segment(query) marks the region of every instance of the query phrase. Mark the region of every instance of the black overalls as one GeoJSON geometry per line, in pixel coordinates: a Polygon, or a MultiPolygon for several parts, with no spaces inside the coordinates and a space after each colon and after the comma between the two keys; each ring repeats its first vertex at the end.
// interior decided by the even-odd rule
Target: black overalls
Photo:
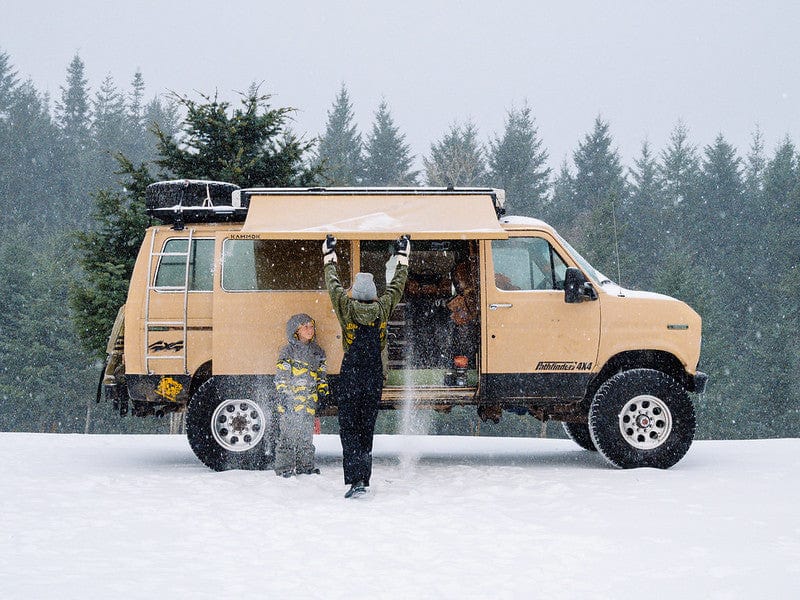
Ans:
{"type": "Polygon", "coordinates": [[[372,467],[372,454],[373,436],[383,385],[383,372],[380,343],[380,322],[377,320],[370,325],[357,324],[354,339],[344,355],[337,385],[338,407],[338,416],[343,454],[343,467],[345,484],[351,484],[362,481],[369,486],[372,467]]]}

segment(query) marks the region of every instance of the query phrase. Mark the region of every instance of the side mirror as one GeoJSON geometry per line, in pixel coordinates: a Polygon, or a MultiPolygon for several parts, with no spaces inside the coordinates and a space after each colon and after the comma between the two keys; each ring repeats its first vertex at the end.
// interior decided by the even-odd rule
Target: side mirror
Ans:
{"type": "Polygon", "coordinates": [[[579,303],[586,299],[593,300],[597,300],[597,294],[594,288],[580,269],[572,267],[568,267],[566,271],[564,287],[566,303],[579,303]]]}

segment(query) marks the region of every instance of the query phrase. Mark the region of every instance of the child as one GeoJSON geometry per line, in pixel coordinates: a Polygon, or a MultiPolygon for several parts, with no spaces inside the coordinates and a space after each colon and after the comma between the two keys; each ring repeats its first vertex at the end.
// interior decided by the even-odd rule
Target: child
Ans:
{"type": "Polygon", "coordinates": [[[314,466],[314,452],[313,437],[315,416],[318,405],[326,399],[329,392],[326,377],[325,351],[315,342],[315,322],[309,315],[301,313],[291,317],[287,323],[286,329],[288,344],[281,349],[278,357],[275,384],[278,395],[276,406],[279,418],[279,431],[274,464],[276,475],[287,477],[297,474],[320,473],[314,466]]]}

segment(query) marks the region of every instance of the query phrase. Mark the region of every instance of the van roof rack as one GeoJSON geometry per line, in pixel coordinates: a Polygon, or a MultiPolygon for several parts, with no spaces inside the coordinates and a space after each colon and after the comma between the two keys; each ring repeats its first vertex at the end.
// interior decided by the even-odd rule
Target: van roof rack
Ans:
{"type": "Polygon", "coordinates": [[[248,212],[247,208],[234,207],[230,205],[204,206],[187,206],[177,205],[171,207],[151,208],[147,209],[147,215],[153,217],[166,224],[170,224],[174,230],[182,230],[185,223],[212,223],[235,222],[244,222],[248,212]]]}

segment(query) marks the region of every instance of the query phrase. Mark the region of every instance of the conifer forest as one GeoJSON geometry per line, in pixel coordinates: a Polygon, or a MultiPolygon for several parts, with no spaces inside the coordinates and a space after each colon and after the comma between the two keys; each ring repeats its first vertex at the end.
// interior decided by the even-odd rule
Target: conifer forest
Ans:
{"type": "MultiPolygon", "coordinates": [[[[800,154],[788,135],[777,147],[765,147],[763,134],[755,125],[749,148],[734,148],[722,132],[713,140],[695,140],[689,128],[678,120],[665,147],[653,147],[645,140],[632,164],[624,164],[615,146],[612,123],[599,116],[563,162],[555,168],[538,128],[534,106],[496,107],[505,117],[502,131],[486,132],[470,121],[445,123],[423,156],[414,155],[391,111],[391,97],[372,108],[372,126],[360,132],[347,86],[329,90],[330,107],[324,132],[293,131],[291,116],[296,107],[274,107],[267,84],[254,85],[229,102],[213,93],[153,94],[146,89],[145,74],[136,71],[124,85],[109,75],[96,87],[89,84],[80,55],[65,61],[64,83],[52,98],[20,78],[11,56],[0,52],[0,431],[121,433],[168,432],[168,419],[119,417],[106,401],[95,402],[108,336],[118,307],[124,302],[128,280],[147,221],[142,194],[148,184],[162,179],[196,178],[226,181],[243,186],[486,186],[505,189],[507,214],[537,217],[551,224],[597,268],[624,287],[663,293],[685,301],[703,317],[703,344],[700,368],[711,376],[705,394],[694,396],[699,439],[800,437],[800,154]]],[[[564,437],[561,427],[545,427],[532,417],[506,413],[498,424],[479,422],[474,409],[463,408],[446,415],[430,414],[429,433],[564,437]]],[[[398,417],[382,413],[377,432],[392,433],[398,417]]]]}

